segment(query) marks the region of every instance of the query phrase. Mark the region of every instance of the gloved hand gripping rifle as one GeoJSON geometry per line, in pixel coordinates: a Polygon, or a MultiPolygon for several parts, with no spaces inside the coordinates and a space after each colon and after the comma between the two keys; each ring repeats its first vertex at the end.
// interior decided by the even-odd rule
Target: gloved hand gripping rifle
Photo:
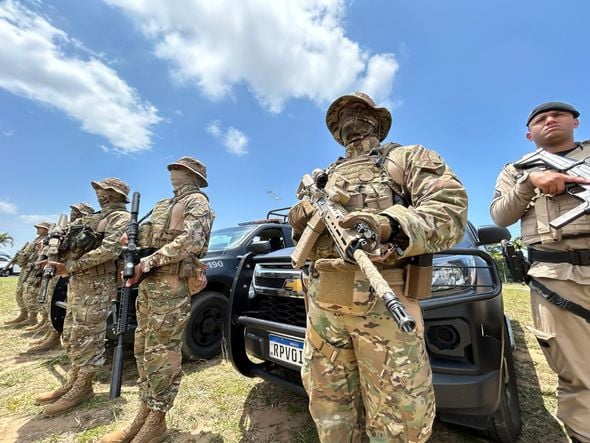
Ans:
{"type": "MultiPolygon", "coordinates": [[[[67,224],[67,217],[65,214],[61,214],[56,225],[49,234],[47,240],[47,259],[50,261],[59,261],[59,247],[66,234],[67,224]]],[[[41,288],[38,298],[38,303],[43,304],[46,302],[49,282],[55,276],[55,267],[51,265],[46,265],[43,269],[41,288]]]]}
{"type": "MultiPolygon", "coordinates": [[[[590,158],[578,161],[570,158],[551,153],[541,148],[526,156],[513,164],[516,169],[530,169],[539,166],[552,169],[558,172],[575,177],[579,177],[590,179],[590,158]]],[[[571,183],[567,187],[567,192],[574,197],[580,199],[581,203],[577,206],[551,221],[550,226],[556,229],[560,228],[585,214],[590,213],[590,184],[571,183]]]]}
{"type": "Polygon", "coordinates": [[[123,281],[120,298],[118,305],[118,312],[116,300],[113,303],[113,313],[115,332],[118,338],[117,346],[115,347],[113,359],[112,374],[110,389],[110,400],[120,396],[122,377],[124,345],[124,336],[128,328],[128,313],[131,288],[126,286],[126,281],[134,276],[134,271],[137,259],[138,248],[137,244],[138,232],[138,217],[140,198],[139,192],[133,192],[130,218],[127,229],[127,236],[128,242],[124,252],[124,258],[123,281]]]}
{"type": "Polygon", "coordinates": [[[352,228],[347,229],[340,226],[340,220],[348,213],[341,205],[331,200],[329,194],[324,190],[328,175],[322,170],[316,169],[311,174],[304,175],[297,191],[298,199],[307,198],[313,203],[315,211],[306,228],[302,234],[292,255],[292,265],[296,268],[302,268],[319,235],[326,229],[334,241],[337,250],[341,258],[346,262],[358,265],[376,292],[382,299],[386,307],[402,331],[408,333],[412,332],[416,326],[415,320],[407,313],[405,308],[373,263],[369,257],[379,246],[376,233],[372,231],[366,223],[360,221],[352,228]]]}

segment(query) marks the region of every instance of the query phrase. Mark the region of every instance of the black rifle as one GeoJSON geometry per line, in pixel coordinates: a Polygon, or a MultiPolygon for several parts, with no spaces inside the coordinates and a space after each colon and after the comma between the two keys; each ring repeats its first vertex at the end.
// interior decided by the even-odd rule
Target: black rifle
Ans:
{"type": "Polygon", "coordinates": [[[501,245],[502,254],[506,262],[508,269],[514,282],[524,282],[528,283],[529,279],[527,274],[530,267],[529,263],[526,259],[521,249],[515,247],[514,243],[506,240],[502,240],[501,245]]]}
{"type": "MultiPolygon", "coordinates": [[[[56,225],[49,234],[47,240],[47,259],[50,261],[55,261],[59,260],[59,247],[63,240],[66,233],[67,223],[67,217],[65,214],[61,214],[56,225]]],[[[38,298],[38,303],[43,304],[46,302],[49,282],[55,276],[55,267],[51,265],[46,265],[43,269],[41,288],[38,298]]]]}
{"type": "Polygon", "coordinates": [[[135,276],[134,270],[137,258],[138,218],[140,195],[138,192],[133,192],[130,218],[127,229],[127,238],[128,242],[124,252],[123,284],[122,285],[118,312],[116,300],[113,304],[113,315],[118,341],[114,351],[111,382],[110,389],[110,399],[114,399],[120,396],[123,366],[124,342],[124,336],[128,328],[128,311],[131,288],[126,286],[127,281],[135,276]]]}
{"type": "MultiPolygon", "coordinates": [[[[323,171],[318,169],[303,177],[298,189],[297,194],[298,199],[307,198],[314,204],[315,212],[301,236],[292,255],[292,263],[295,268],[301,268],[320,234],[326,229],[334,241],[340,257],[346,262],[358,265],[376,292],[380,296],[389,312],[403,332],[410,333],[416,328],[416,322],[407,312],[404,306],[379,272],[369,257],[379,246],[377,242],[377,236],[365,222],[358,223],[351,229],[342,228],[338,222],[348,213],[343,206],[331,200],[329,194],[324,189],[328,175],[323,171]]],[[[334,189],[335,199],[342,200],[346,198],[342,190],[334,189]]]]}
{"type": "MultiPolygon", "coordinates": [[[[561,173],[576,177],[580,177],[590,179],[590,158],[578,161],[570,158],[551,153],[541,148],[512,164],[518,169],[529,169],[537,167],[542,167],[549,168],[561,173]]],[[[590,213],[590,184],[569,183],[566,189],[569,194],[583,201],[579,205],[551,221],[550,226],[556,229],[560,228],[585,214],[590,213]]]]}

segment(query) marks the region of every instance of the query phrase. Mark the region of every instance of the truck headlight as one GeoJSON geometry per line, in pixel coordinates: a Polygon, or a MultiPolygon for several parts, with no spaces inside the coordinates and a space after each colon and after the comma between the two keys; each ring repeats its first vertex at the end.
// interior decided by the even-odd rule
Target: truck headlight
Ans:
{"type": "Polygon", "coordinates": [[[443,255],[441,256],[434,256],[433,261],[432,290],[433,293],[443,292],[447,293],[450,291],[453,293],[465,291],[476,286],[476,263],[475,256],[469,255],[443,255]]]}

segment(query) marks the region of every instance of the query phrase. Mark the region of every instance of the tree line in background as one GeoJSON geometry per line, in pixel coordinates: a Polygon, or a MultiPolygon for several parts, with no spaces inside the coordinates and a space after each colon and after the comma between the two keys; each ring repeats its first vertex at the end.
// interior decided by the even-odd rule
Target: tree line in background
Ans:
{"type": "Polygon", "coordinates": [[[14,239],[6,232],[0,232],[0,246],[5,246],[10,245],[8,246],[13,246],[14,239]]]}

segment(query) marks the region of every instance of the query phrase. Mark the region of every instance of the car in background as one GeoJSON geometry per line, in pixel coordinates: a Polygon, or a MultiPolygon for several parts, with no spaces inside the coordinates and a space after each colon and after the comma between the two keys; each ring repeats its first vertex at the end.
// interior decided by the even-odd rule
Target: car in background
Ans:
{"type": "Polygon", "coordinates": [[[12,258],[7,252],[0,251],[0,277],[4,277],[12,275],[16,275],[20,274],[21,270],[20,266],[17,264],[12,264],[8,267],[6,267],[10,262],[12,258]]]}
{"type": "MultiPolygon", "coordinates": [[[[510,238],[509,230],[495,226],[483,226],[477,229],[470,223],[463,240],[453,249],[434,255],[432,296],[420,302],[423,309],[425,326],[425,340],[433,373],[437,414],[440,420],[483,431],[493,441],[514,442],[521,432],[521,421],[512,351],[515,345],[509,320],[503,311],[502,287],[495,262],[483,247],[510,238]]],[[[251,252],[243,257],[237,271],[230,296],[229,317],[225,327],[229,358],[236,369],[245,376],[263,378],[305,396],[299,373],[302,364],[306,319],[301,271],[291,267],[291,248],[261,255],[251,252]]],[[[264,249],[262,244],[255,249],[264,249]]]]}

